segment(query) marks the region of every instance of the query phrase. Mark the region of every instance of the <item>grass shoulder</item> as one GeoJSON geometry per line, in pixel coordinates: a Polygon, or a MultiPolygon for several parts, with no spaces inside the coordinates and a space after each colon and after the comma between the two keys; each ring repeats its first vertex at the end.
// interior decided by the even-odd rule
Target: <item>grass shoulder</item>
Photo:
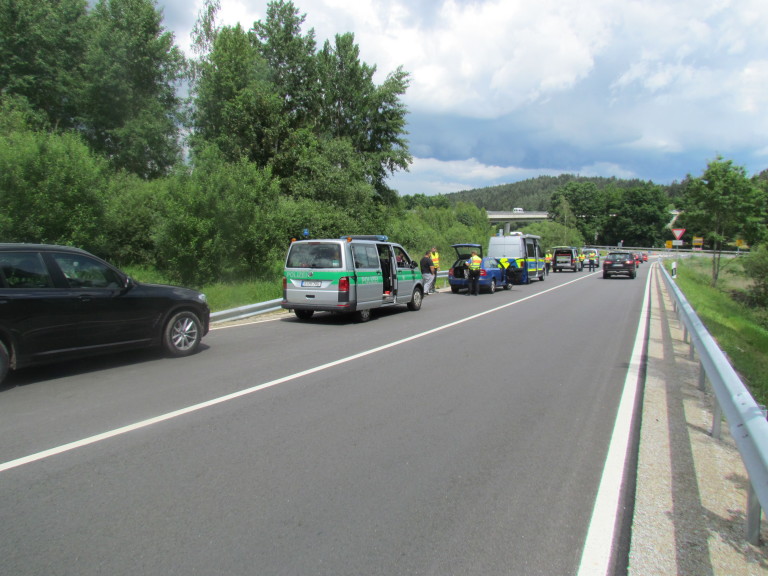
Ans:
{"type": "MultiPolygon", "coordinates": [[[[768,404],[768,331],[765,324],[766,310],[745,303],[744,292],[749,285],[749,280],[739,266],[734,266],[720,276],[717,287],[711,287],[711,259],[705,256],[677,259],[677,284],[712,336],[729,359],[758,404],[768,404]]],[[[666,262],[669,271],[671,262],[666,262]]]]}
{"type": "MultiPolygon", "coordinates": [[[[275,299],[282,297],[282,287],[280,277],[273,280],[263,279],[248,279],[237,282],[220,282],[202,286],[189,286],[205,293],[212,312],[215,312],[275,299]]],[[[148,283],[171,284],[177,284],[154,269],[143,267],[133,267],[129,266],[124,268],[125,272],[138,281],[148,283]]]]}

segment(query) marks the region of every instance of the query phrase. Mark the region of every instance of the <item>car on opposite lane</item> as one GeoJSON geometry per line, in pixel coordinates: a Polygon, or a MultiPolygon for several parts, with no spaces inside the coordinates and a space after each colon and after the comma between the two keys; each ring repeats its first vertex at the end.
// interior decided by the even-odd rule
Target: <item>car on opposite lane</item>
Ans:
{"type": "Polygon", "coordinates": [[[210,311],[204,294],[188,288],[140,283],[98,257],[78,248],[40,244],[0,244],[0,384],[9,371],[34,365],[139,347],[160,346],[171,356],[186,356],[197,352],[203,336],[209,331],[210,311]]]}

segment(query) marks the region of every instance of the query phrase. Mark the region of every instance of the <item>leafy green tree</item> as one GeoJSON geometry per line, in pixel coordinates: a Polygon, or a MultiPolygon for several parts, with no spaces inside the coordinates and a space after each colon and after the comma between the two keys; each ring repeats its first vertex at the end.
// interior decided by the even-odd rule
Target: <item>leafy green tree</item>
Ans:
{"type": "Polygon", "coordinates": [[[272,80],[283,102],[283,112],[287,116],[292,127],[301,127],[311,123],[317,114],[319,97],[315,55],[316,47],[314,29],[302,36],[302,27],[307,15],[301,15],[293,3],[289,1],[279,0],[268,2],[266,20],[254,23],[253,30],[258,40],[257,47],[269,65],[272,80]]]}
{"type": "Polygon", "coordinates": [[[195,73],[192,86],[194,101],[192,146],[197,146],[207,142],[215,144],[224,154],[228,161],[235,162],[245,157],[263,167],[267,165],[274,154],[281,139],[286,138],[287,124],[282,113],[283,108],[282,101],[275,88],[269,80],[270,73],[266,63],[255,46],[253,35],[245,32],[239,25],[217,29],[210,42],[211,51],[195,63],[195,73]]]}
{"type": "Polygon", "coordinates": [[[175,275],[178,281],[195,284],[215,281],[258,276],[271,237],[265,233],[271,225],[271,213],[279,195],[279,188],[269,172],[244,159],[235,163],[227,162],[216,146],[208,146],[195,154],[194,165],[190,170],[178,170],[168,181],[167,197],[163,204],[154,237],[158,267],[175,275]]]}
{"type": "Polygon", "coordinates": [[[89,17],[91,32],[83,69],[85,80],[80,97],[80,120],[84,134],[93,149],[108,158],[114,167],[125,169],[144,178],[154,178],[164,175],[180,158],[179,132],[180,102],[176,94],[176,87],[184,69],[184,56],[174,44],[173,34],[162,27],[160,13],[152,0],[98,0],[89,17]]]}
{"type": "Polygon", "coordinates": [[[602,237],[607,245],[615,245],[623,241],[623,246],[646,247],[660,246],[662,240],[664,228],[671,218],[668,209],[668,199],[662,187],[651,184],[645,184],[640,186],[615,190],[615,194],[611,195],[608,206],[609,214],[605,221],[602,237]]]}
{"type": "Polygon", "coordinates": [[[0,224],[0,237],[5,241],[39,243],[71,244],[98,251],[103,240],[102,231],[106,165],[102,158],[95,157],[76,135],[70,133],[58,134],[23,130],[0,135],[0,224]]]}
{"type": "Polygon", "coordinates": [[[703,236],[713,251],[711,285],[716,287],[722,265],[722,253],[727,243],[742,238],[752,242],[765,236],[766,192],[747,177],[745,169],[720,156],[710,162],[700,178],[690,178],[684,194],[683,211],[678,221],[691,233],[703,236]]]}
{"type": "Polygon", "coordinates": [[[50,125],[56,128],[65,129],[74,127],[77,113],[77,94],[83,81],[81,68],[89,36],[89,24],[86,10],[87,0],[63,0],[51,1],[29,0],[0,0],[0,94],[24,96],[34,109],[44,112],[50,125]]]}
{"type": "Polygon", "coordinates": [[[381,198],[392,204],[396,195],[386,184],[386,178],[398,170],[406,170],[412,159],[408,151],[405,128],[407,111],[400,99],[408,87],[408,74],[400,68],[388,75],[382,86],[376,86],[373,78],[377,67],[368,65],[359,60],[359,48],[354,42],[354,34],[336,35],[334,46],[327,40],[317,56],[320,82],[322,88],[319,120],[321,133],[333,138],[348,138],[356,151],[364,157],[368,166],[368,178],[381,198]]]}

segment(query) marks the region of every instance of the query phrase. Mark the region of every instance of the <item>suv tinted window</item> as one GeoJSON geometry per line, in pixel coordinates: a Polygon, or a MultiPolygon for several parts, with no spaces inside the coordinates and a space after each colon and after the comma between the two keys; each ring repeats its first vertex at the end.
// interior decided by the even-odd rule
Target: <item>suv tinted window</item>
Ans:
{"type": "Polygon", "coordinates": [[[53,286],[50,276],[40,254],[35,252],[5,252],[0,254],[0,269],[5,279],[5,285],[9,288],[49,288],[53,286]]]}
{"type": "Polygon", "coordinates": [[[83,255],[75,254],[53,253],[52,256],[64,274],[70,287],[75,288],[104,288],[115,289],[120,287],[123,279],[112,269],[100,262],[83,255]]]}

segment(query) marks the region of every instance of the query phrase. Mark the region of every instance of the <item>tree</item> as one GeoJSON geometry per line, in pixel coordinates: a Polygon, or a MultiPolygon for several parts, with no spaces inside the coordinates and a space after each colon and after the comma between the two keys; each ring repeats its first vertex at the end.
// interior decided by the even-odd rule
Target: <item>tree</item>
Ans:
{"type": "Polygon", "coordinates": [[[669,200],[662,187],[648,183],[633,188],[617,189],[606,196],[608,202],[607,207],[608,216],[605,220],[602,236],[606,244],[614,245],[623,240],[624,246],[647,247],[657,246],[661,243],[663,230],[670,218],[668,207],[669,200]]]}
{"type": "Polygon", "coordinates": [[[349,138],[357,152],[364,156],[367,167],[367,176],[379,196],[390,205],[397,195],[386,185],[386,178],[398,170],[406,170],[412,159],[407,146],[405,127],[407,110],[400,99],[408,87],[409,75],[400,68],[388,75],[381,87],[375,85],[374,78],[377,69],[359,60],[359,48],[354,42],[354,34],[336,35],[334,46],[327,40],[318,56],[318,68],[321,87],[320,130],[329,137],[340,137],[349,138]]]}
{"type": "Polygon", "coordinates": [[[738,238],[759,239],[765,235],[766,192],[746,176],[746,170],[719,156],[710,162],[700,178],[690,178],[684,194],[683,211],[679,219],[688,231],[702,235],[714,251],[712,261],[712,287],[716,286],[722,264],[721,254],[727,243],[738,238]]]}
{"type": "Polygon", "coordinates": [[[0,93],[7,95],[13,94],[25,97],[33,108],[44,112],[50,125],[60,129],[73,128],[77,113],[77,93],[83,81],[82,66],[89,35],[86,0],[59,0],[55,2],[35,0],[0,0],[0,93]]]}
{"type": "Polygon", "coordinates": [[[292,127],[300,127],[312,122],[317,115],[318,101],[318,85],[315,54],[316,46],[313,28],[305,35],[301,35],[301,28],[307,15],[300,15],[298,10],[291,1],[278,0],[268,3],[266,20],[254,23],[253,30],[258,40],[257,47],[267,62],[271,73],[271,79],[283,101],[283,113],[286,114],[292,127]]]}
{"type": "Polygon", "coordinates": [[[231,163],[245,158],[263,167],[267,166],[282,139],[286,138],[287,124],[282,113],[282,101],[274,86],[269,80],[270,73],[266,63],[254,44],[253,36],[245,32],[239,25],[218,29],[209,42],[211,51],[196,62],[192,88],[194,100],[192,147],[196,148],[206,143],[214,143],[231,163]]]}
{"type": "Polygon", "coordinates": [[[18,130],[0,136],[0,239],[11,242],[70,244],[98,251],[102,240],[104,195],[106,170],[106,162],[92,153],[77,135],[18,130]]]}
{"type": "Polygon", "coordinates": [[[83,68],[85,80],[81,93],[80,120],[85,137],[93,149],[108,158],[115,168],[123,168],[144,178],[154,178],[165,174],[180,159],[179,129],[180,105],[175,86],[180,80],[185,64],[183,55],[174,44],[173,35],[161,26],[161,15],[151,0],[99,0],[90,14],[91,36],[83,68]]]}

